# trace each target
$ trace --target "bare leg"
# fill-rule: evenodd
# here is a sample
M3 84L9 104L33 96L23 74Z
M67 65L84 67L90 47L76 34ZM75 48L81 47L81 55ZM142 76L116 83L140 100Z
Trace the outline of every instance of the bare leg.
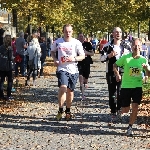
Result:
M132 125L133 125L133 124L135 121L137 117L138 109L138 104L136 103L132 103L132 113L130 115L130 119L129 124Z
M88 79L84 78L85 89L86 88L88 87L87 83L88 85Z
M82 94L82 97L84 97L84 79L82 75L80 75L79 78L80 85L80 89Z
M71 107L72 101L74 97L74 92L67 88L66 102L66 107L69 108Z
M128 113L130 109L130 105L129 107L122 107L121 109L122 115L124 113Z
M61 85L60 89L59 87L58 96L59 104L59 108L63 108L64 103L66 99L66 95L67 89L66 85Z

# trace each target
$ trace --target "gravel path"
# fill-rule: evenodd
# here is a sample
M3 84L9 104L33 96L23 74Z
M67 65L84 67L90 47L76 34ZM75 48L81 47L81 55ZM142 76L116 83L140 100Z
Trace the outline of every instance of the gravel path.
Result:
M128 115L124 116L123 122L117 122L114 124L109 124L110 119L108 103L108 95L107 86L105 78L105 64L101 64L99 60L99 56L97 53L94 57L94 63L91 67L91 76L89 80L89 87L86 92L88 100L81 102L81 95L79 89L79 83L75 91L75 98L73 102L72 113L74 113L74 117L72 121L68 121L63 120L58 122L55 120L55 116L58 110L57 99L57 80L54 73L50 73L55 77L44 79L39 78L37 84L38 84L36 88L24 89L20 97L19 105L10 111L9 112L5 111L1 114L0 121L0 150L64 150L62 149L71 150L79 150L83 149L90 150L120 150L124 149L129 150L141 150L150 149L150 130L146 129L142 126L143 122L142 118L139 116L136 122L139 123L133 126L134 130L134 137L129 137L125 136L126 128L128 125ZM7 103L8 107L13 104L13 102L9 104Z

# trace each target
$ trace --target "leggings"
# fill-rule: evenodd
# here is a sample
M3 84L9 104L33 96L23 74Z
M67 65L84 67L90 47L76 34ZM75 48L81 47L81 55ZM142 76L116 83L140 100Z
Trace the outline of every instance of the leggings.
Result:
M111 111L111 113L116 113L117 110L120 110L121 106L120 92L121 86L121 82L117 82L116 79L117 78L113 75L106 74L107 84L108 84L109 98L109 104ZM116 97L117 101L115 104L115 100L114 96L118 96Z
M11 95L12 86L13 82L12 74L12 70L10 71L0 71L0 97L4 97L4 91L3 93L4 87L3 89L5 78L6 76L7 78L7 97L10 97Z

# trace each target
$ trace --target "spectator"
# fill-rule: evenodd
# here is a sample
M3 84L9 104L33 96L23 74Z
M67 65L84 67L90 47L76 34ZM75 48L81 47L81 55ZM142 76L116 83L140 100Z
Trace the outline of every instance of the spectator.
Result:
M45 37L41 37L40 43L41 51L41 58L40 59L41 63L40 76L40 77L43 76L43 66L46 58L46 54L47 48L46 41Z
M13 56L16 56L16 38L14 37L13 36L11 44L12 46L13 52Z
M13 81L12 74L13 67L12 64L13 56L13 52L11 46L11 37L10 35L6 35L4 38L3 46L2 44L0 47L0 99L7 100L12 100L11 93ZM4 96L3 87L5 79L6 76L7 78L7 97Z
M5 31L2 27L2 24L0 24L0 46L3 45L3 35Z
M36 85L35 80L36 82L36 77L38 74L38 69L41 69L41 64L40 60L41 54L41 49L37 38L33 38L28 47L26 53L25 51L25 55L28 55L29 57L29 61L28 60L29 70L27 74L27 79L25 84L26 86L29 85L31 73L32 73L33 81L33 86L35 86ZM29 65L29 62L30 60L31 63Z
M16 39L16 55L19 59L19 61L16 61L15 68L15 76L18 76L19 70L18 72L18 67L20 67L20 72L22 76L26 76L26 61L25 52L25 48L27 48L27 46L24 38L24 34L25 33L21 32L20 31L19 38Z

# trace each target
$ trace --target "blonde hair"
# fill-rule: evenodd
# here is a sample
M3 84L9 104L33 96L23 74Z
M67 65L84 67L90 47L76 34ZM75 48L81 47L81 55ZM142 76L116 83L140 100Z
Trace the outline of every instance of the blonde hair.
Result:
M63 27L63 32L65 28L68 27L72 27L73 30L73 26L70 24L65 24Z
M136 38L132 41L131 45L134 46L135 45L135 41L139 41L142 45L142 43L141 39L137 38Z

